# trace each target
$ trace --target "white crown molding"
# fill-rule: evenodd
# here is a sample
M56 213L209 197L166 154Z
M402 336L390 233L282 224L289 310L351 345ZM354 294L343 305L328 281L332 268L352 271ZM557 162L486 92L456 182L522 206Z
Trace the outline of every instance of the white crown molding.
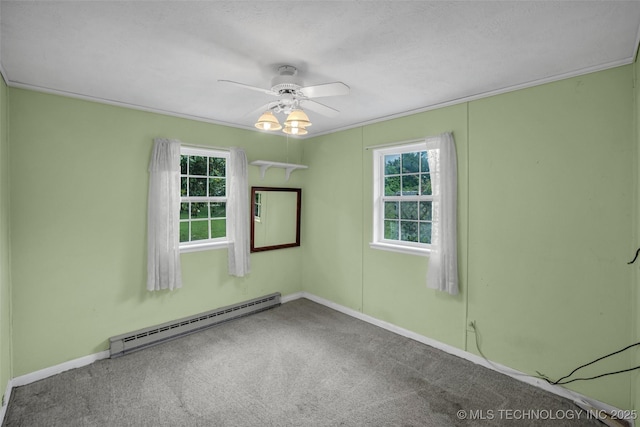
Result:
M545 84L630 64L634 62L636 55L635 51L630 57L620 60L585 68L567 73L560 74L491 91L481 93L419 108L380 117L324 131L303 136L288 136L297 139L304 140L373 124L455 105ZM180 118L262 133L268 133L254 127L197 116L142 106L103 98L89 96L67 91L38 86L10 80L0 62L0 73L9 87L24 89L94 102L99 103ZM636 45L640 42L640 28L639 28ZM288 135L276 135L284 137Z
M634 63L637 60L638 56L638 52L640 45L640 26L638 26L634 47L634 49L630 56L632 58Z
M15 88L23 89L71 98L103 104L135 110L153 113L207 123L246 130L254 131L258 131L256 128L212 119L193 115L179 113L171 111L147 107L139 105L102 98L84 95L73 92L55 89L8 80L5 78L8 86Z
M312 137L320 136L369 125L390 120L460 104L511 92L529 88L584 75L631 64L635 61L635 52L632 56L625 59L611 62L566 73L560 74L515 85L491 91L481 93L444 102L381 117L326 131L315 134Z
M10 86L9 79L5 69L3 65L1 59L1 55L0 57L0 76L4 79L5 85L6 83L9 87Z

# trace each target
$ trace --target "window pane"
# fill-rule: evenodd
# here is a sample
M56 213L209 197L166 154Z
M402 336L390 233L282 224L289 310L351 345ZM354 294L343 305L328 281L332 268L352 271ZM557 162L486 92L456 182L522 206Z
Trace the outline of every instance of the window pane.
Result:
M187 172L188 156L186 155L181 155L180 162L181 170L181 174L186 176Z
M222 178L209 178L209 196L226 196L226 179Z
M398 221L394 221L386 220L384 222L384 238L387 239L394 240L398 240Z
M182 177L181 180L181 197L183 197L187 196L187 181L188 181L186 177Z
M413 201L411 202L401 202L400 211L400 219L418 220L418 201Z
M430 222L420 222L420 243L424 243L429 244L431 243L431 237L432 223Z
M211 218L225 218L226 216L226 203L210 203L211 214Z
M180 215L180 219L188 219L189 217L189 203L183 202L185 203L181 203Z
M383 203L383 207L377 206L378 211L374 214L375 222L374 227L376 238L381 241L386 240L395 244L409 248L426 247L432 244L432 222L437 213L434 198L438 194L437 181L439 154L438 149L430 149L425 144L410 147L408 152L404 146L398 146L396 151L392 149L374 150L374 175L385 181L378 181L375 186L379 192L374 196Z
M226 171L227 163L226 158L203 155L194 155L180 154L181 187L180 191L181 197L197 197L204 201L182 202L180 206L180 242L188 242L208 240L214 238L224 238L226 234L226 202L210 202L212 197L226 197Z
M393 177L385 177L385 196L391 196L400 195L400 176L397 176Z
M209 234L208 226L209 220L203 220L205 221L200 220L201 221L191 221L191 241L209 239Z
M206 178L189 178L189 196L206 196Z
M226 159L222 158L210 157L209 160L209 176L224 177L225 175L225 169Z
M191 203L191 208L190 210L192 219L197 218L208 218L208 213L207 204L205 203Z
M385 207L384 218L387 219L398 219L398 215L399 203L397 202L385 202Z
M416 173L416 175L402 175L402 195L418 195L419 183L419 177Z
M419 215L419 219L422 221L431 221L432 219L432 202L428 201L421 201L420 204Z
M226 219L218 219L214 220L211 220L211 238L225 237L226 235Z
M207 164L207 157L201 156L189 156L189 175L195 175L206 176Z
M405 221L401 221L401 236L400 240L414 242L418 242L418 222Z
M421 172L429 172L428 155L427 151L424 151L420 153L421 161L421 169L420 167Z
M432 195L432 187L431 178L429 173L424 173L420 175L421 194L424 195Z
M414 152L410 153L406 153L402 154L402 173L416 173L420 171L420 167L419 162L420 158L418 152Z
M189 240L189 223L187 222L180 222L180 242L188 242Z
M393 155L385 155L384 158L385 166L385 170L384 175L400 174L400 154L395 154Z

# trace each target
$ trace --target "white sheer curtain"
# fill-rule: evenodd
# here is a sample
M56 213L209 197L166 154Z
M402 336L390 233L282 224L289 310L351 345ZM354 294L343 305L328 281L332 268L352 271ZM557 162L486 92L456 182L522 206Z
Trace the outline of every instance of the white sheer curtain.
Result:
M433 248L429 257L427 280L427 287L447 292L453 295L458 293L457 239L457 165L455 144L452 133L444 133L438 137L439 159L429 155L429 166L432 173L431 177L433 188L439 189L434 196L432 240Z
M150 175L148 201L148 250L147 273L147 289L151 291L165 289L173 290L182 286L179 244L180 183L180 141L157 138L154 142L149 168Z
M230 173L227 179L228 190L227 205L227 238L229 243L228 250L228 270L230 275L242 277L250 273L250 263L249 259L250 247L249 233L250 227L248 180L248 166L245 152L239 148L233 146L230 150L230 163L229 167Z

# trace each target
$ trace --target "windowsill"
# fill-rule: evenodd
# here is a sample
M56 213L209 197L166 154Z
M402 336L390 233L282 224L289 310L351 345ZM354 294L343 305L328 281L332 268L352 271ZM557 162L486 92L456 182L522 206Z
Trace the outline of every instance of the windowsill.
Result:
M228 247L228 241L222 241L220 242L209 242L197 244L193 244L185 245L180 246L180 253L185 253L201 251L219 249L223 249Z
M424 256L428 256L431 251L430 249L414 247L402 245L396 245L387 243L375 242L370 242L369 244L370 248L395 252L414 255Z

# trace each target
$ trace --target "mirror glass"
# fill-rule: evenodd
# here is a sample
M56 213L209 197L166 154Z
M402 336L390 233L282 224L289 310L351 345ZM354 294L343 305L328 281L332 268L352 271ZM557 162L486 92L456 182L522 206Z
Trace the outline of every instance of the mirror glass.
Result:
M251 229L251 252L255 252L300 246L300 222L301 188L255 187L251 188L251 210L252 214Z

